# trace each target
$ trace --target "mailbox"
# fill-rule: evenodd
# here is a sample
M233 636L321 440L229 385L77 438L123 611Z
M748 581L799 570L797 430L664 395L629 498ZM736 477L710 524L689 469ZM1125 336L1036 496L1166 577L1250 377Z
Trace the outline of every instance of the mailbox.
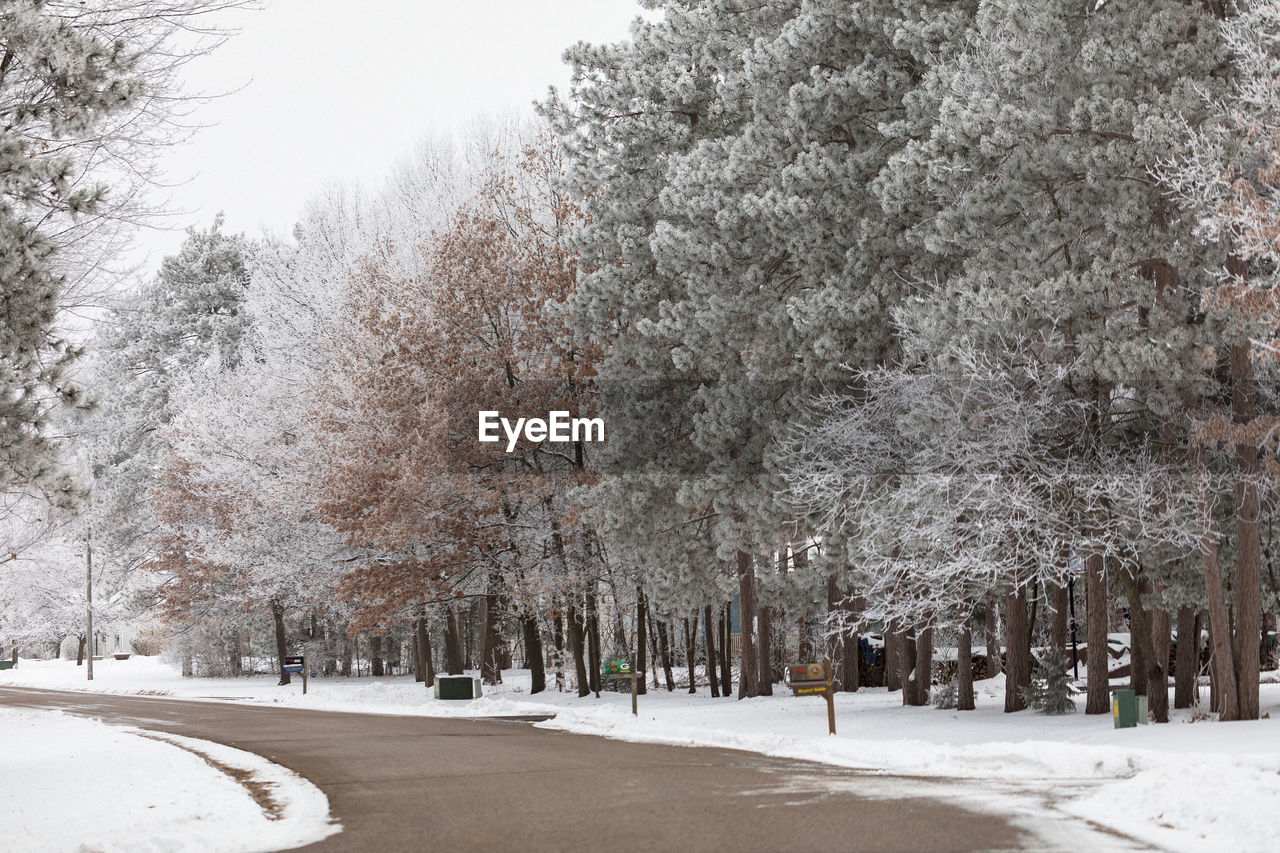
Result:
M806 681L825 681L825 675L823 664L819 663L796 664L789 667L789 682Z
M304 656L286 656L284 660L282 671L286 674L301 674L304 672L305 660Z
M789 679L789 685L794 695L824 695L831 686L831 681L827 670L823 663L808 663L788 666Z
M834 671L828 657L821 663L792 664L788 668L788 682L794 696L818 695L825 698L827 704L829 733L835 735L836 729L834 707Z

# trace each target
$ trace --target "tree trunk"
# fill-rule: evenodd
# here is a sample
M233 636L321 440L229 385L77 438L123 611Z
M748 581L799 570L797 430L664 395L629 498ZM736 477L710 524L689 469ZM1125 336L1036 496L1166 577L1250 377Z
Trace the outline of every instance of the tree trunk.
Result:
M615 647L621 651L621 658L634 665L635 661L626 629L623 619L620 604L615 594L614 601L614 617Z
M759 695L766 696L773 696L772 690L774 678L772 649L773 643L773 622L771 608L767 606L759 606L758 611L758 639L759 643L758 652Z
M801 662L813 662L814 654L814 647L809 624L805 618L801 618L797 622L799 640L798 659Z
M840 677L839 690L843 692L856 692L860 686L861 668L860 637L851 627L847 627L842 633L839 651L839 667ZM860 597L855 598L850 595L844 601L842 607L847 617L851 620L856 617L862 606L864 600Z
M584 651L585 641L586 623L575 604L570 604L568 608L568 628L571 651L574 658L576 680L578 696L583 697L588 696L591 691Z
M1131 658L1134 670L1139 669L1132 653L1133 649L1140 649L1139 657L1145 670L1145 685L1149 688L1147 693L1149 709L1158 723L1168 723L1168 695L1165 669L1152 645L1152 626L1141 603L1141 588L1139 580L1134 575L1133 570L1122 568L1117 573L1118 579L1125 590L1131 613Z
M379 677L384 676L385 672L384 667L384 661L382 656L383 636L378 633L372 633L370 637L371 675L375 677Z
M474 650L475 646L474 630L475 622L475 613L478 603L474 601L468 601L465 612L459 611L459 634L462 650L464 664L467 669L477 669L478 665Z
M77 666L81 666L84 664L86 643L86 638L83 634L78 636L77 661ZM186 676L190 674L184 671L183 675ZM184 655L184 662L186 658Z
M1060 652L1065 652L1068 638L1068 612L1069 608L1067 587L1065 583L1053 586L1053 617L1051 625L1051 645Z
M1086 558L1086 637L1087 685L1086 714L1106 714L1111 712L1109 685L1109 665L1107 647L1107 603L1104 570L1104 556L1100 553L1091 553Z
M1261 622L1260 541L1260 506L1258 488L1255 479L1258 475L1258 447L1242 440L1236 447L1238 475L1235 491L1235 505L1237 526L1235 596L1234 614L1236 622L1233 647L1238 705L1238 720L1257 720L1260 714L1259 689ZM1231 346L1232 403L1233 422L1237 425L1247 424L1255 418L1255 399L1254 374L1249 343Z
M1198 612L1192 607L1184 606L1179 609L1177 616L1177 638L1176 643L1174 708L1190 708L1195 704L1197 691L1196 677L1200 658L1200 638Z
M914 678L911 691L911 706L923 706L928 704L930 695L932 674L932 627L927 627L917 632Z
M832 656L839 690L846 692L853 692L857 690L860 678L859 666L858 639L848 626L848 621L856 614L858 605L852 601L839 587L834 577L828 577L827 582L828 612L840 614L841 627L832 652Z
M553 641L555 652L555 673L557 692L563 692L566 687L564 668L564 651L565 643L563 615L558 611L552 614Z
M1217 542L1208 531L1201 538L1200 546L1204 572L1208 608L1210 641L1210 663L1214 680L1213 685L1217 698L1213 705L1222 721L1241 720L1231 642L1231 636Z
M433 654L428 622L425 616L419 619L419 627L417 633L417 644L424 673L424 683L426 688L430 689L434 686L435 674Z
M641 587L637 586L636 623L636 646L635 673L642 675L637 682L637 693L643 695L647 693L647 685L643 674L648 672L647 628L649 605Z
M1028 629L1026 588L1015 579L1013 587L1006 595L1006 643L1007 665L1004 711L1008 713L1020 711L1028 707L1019 689L1030 685L1030 649Z
M422 652L422 639L426 632L423 618L419 617L414 620L413 627L413 635L414 641L412 649L412 659L415 682L425 682L426 678L425 672L426 668Z
M984 633L987 660L986 677L991 678L1001 673L1003 669L998 621L998 608L995 597L991 595L985 604Z
M738 699L760 696L759 658L758 654L754 562L752 556L740 549L737 553L737 565L739 580L741 647Z
M228 661L230 672L233 677L240 677L243 673L243 660L241 652L240 639L240 635L238 629L233 631L230 640L228 652Z
M481 614L481 675L484 684L495 685L502 682L501 671L502 666L501 653L502 638L500 628L500 622L502 615L502 606L501 597L497 590L498 580L492 575L489 580L489 592L480 598Z
M591 691L599 698L601 689L601 680L600 671L602 663L602 654L600 638L598 609L595 592L591 591L586 595L587 616L586 625L587 629L589 677Z
M913 703L914 687L915 687L913 679L916 660L916 646L914 634L914 629L898 631L898 675L902 688L902 704L907 707Z
M280 603L273 601L271 607L280 675L279 686L287 685L291 683L290 675L284 672L285 658L287 654L287 643L284 622L284 607Z
M673 664L669 644L669 638L666 621L659 621L656 626L656 631L660 656L667 690L669 692L674 690Z
M798 633L799 639L798 660L803 663L816 662L816 657L812 627L808 619L802 617L798 621ZM802 547L798 549L792 549L792 559L798 573L809 566L809 561L807 549ZM830 579L827 586L830 591Z
M543 692L546 688L546 681L542 639L539 624L537 618L531 615L527 615L522 618L526 664L531 674L531 694Z
M1149 629L1150 621L1145 610L1139 615L1134 613L1134 607L1130 599L1130 687L1138 695L1143 696L1147 695L1147 678L1149 673L1146 652L1149 645L1149 636L1147 642L1140 642L1137 636L1139 623ZM1122 568L1120 572L1127 575L1126 570ZM1139 581L1139 592L1141 592L1141 581ZM1126 597L1128 598L1128 590L1126 585Z
M1171 641L1172 620L1168 611L1157 608L1151 611L1151 648L1160 664L1160 681L1147 680L1148 696L1153 692L1164 694L1165 721L1169 720L1169 652Z
M397 675L397 668L400 664L400 660L403 644L399 629L392 629L384 638L386 660L385 675L392 676Z
M972 646L971 631L968 618L959 630L957 657L957 710L975 710L975 701L973 685Z
M445 608L445 635L446 669L448 675L461 675L464 671L464 652L461 633L460 618L456 605L451 605Z
M888 622L885 627L883 636L885 684L888 691L893 692L902 688L902 684L900 671L902 652L900 645L898 632L892 622Z
M351 641L349 637L344 637L343 644L343 655L340 670L340 674L345 677L350 677L352 674L353 654Z
M686 654L689 673L689 693L696 693L696 633L698 617L695 610L692 626L688 617L684 617L685 643Z
M653 617L651 607L647 607L647 615L649 652L652 662L652 686L656 691L660 686L659 675L661 667L661 656L658 649L658 633L657 624Z
M1202 615L1210 640L1209 648L1210 650L1208 667L1210 688L1210 702L1209 707L1211 711L1220 712L1222 702L1218 668L1214 663L1212 650L1213 632L1212 620L1206 610Z
M719 682L716 673L716 647L714 642L712 612L710 604L704 607L704 635L706 655L706 663L705 668L712 697L720 698Z

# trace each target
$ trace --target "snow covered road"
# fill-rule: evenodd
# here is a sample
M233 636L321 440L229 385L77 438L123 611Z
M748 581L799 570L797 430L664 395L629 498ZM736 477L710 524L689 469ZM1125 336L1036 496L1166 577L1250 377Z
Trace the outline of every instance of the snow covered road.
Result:
M1120 838L1136 838L1153 848L1196 853L1224 850L1265 851L1275 850L1274 829L1280 798L1280 683L1263 684L1263 709L1269 720L1220 724L1187 711L1176 711L1171 724L1114 731L1109 716L1003 714L1001 678L978 682L977 711L962 712L902 707L899 696L878 688L837 696L838 737L828 737L822 701L782 695L737 701L656 689L640 699L640 717L631 716L629 696L608 693L583 699L553 690L530 696L527 671L504 672L504 682L472 702L440 702L410 677L313 679L306 697L298 684L280 687L272 676L225 679L185 678L158 658L136 658L100 663L94 682L86 683L73 661L23 661L18 669L0 672L0 683L117 693L226 700L261 707L443 717L556 715L539 727L646 743L748 750L783 759L823 762L866 774L881 774L882 782L862 794L873 796L892 789L899 798L928 790L927 796L1002 815L1014 814L1042 829L1064 823L1087 824L1112 831L1104 846L1115 846ZM913 788L897 789L886 777L911 777Z
M684 850L839 850L855 842L859 849L893 851L1143 849L1121 837L1093 832L1084 822L1045 814L1037 807L1022 808L992 792L946 782L882 776L731 750L634 743L554 731L514 722L326 712L228 703L0 688L0 704L76 708L109 721L198 737L253 751L304 775L325 791L343 832L315 845L314 850L380 849L542 850L593 849L606 841L623 849Z

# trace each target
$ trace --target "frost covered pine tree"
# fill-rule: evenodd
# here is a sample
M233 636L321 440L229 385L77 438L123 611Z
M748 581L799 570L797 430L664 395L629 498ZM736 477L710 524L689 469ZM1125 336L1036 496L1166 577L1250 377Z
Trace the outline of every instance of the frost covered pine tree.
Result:
M878 191L890 209L930 211L915 234L920 249L950 259L957 268L910 305L909 326L928 329L940 345L934 357L946 362L948 337L997 352L1031 346L1045 363L1071 366L1057 386L1093 407L1090 425L1059 451L1088 457L1105 444L1124 446L1173 422L1181 391L1205 380L1200 358L1212 332L1195 321L1199 289L1206 281L1205 258L1188 220L1151 177L1151 169L1169 152L1179 114L1204 114L1201 87L1213 88L1224 54L1216 20L1200 3L1175 0L1139 5L1003 0L982 5L965 51L930 72L914 101L924 114L937 116L927 136L908 145L881 176ZM1098 519L1082 517L1075 544L1094 555L1089 558L1089 713L1106 713L1105 604ZM1009 606L1023 609L1026 579L1018 573L1009 575ZM1006 708L1021 707L1014 682L1029 674L1023 649Z
M146 550L146 536L156 527L147 502L148 491L158 484L158 469L167 445L162 429L175 417L178 396L183 389L197 389L213 375L238 366L247 326L244 304L249 277L246 261L251 248L243 236L223 234L221 216L206 230L191 230L177 253L164 259L155 277L127 296L105 316L91 348L99 408L86 427L95 490L93 514L98 535L123 555Z
M974 4L928 3L875 4L702 2L647 4L664 12L661 21L635 23L631 42L603 47L580 45L568 53L576 75L566 103L553 99L546 105L574 159L574 189L590 200L591 224L576 236L589 272L572 304L576 319L604 345L605 416L638 440L619 443L625 450L608 469L621 497L637 488L668 488L691 517L705 519L719 558L703 570L735 576L744 614L742 695L769 691L755 641L768 632L772 606L755 613L757 593L803 617L826 598L824 571L844 572L839 559L792 564L783 572L763 572L781 538L798 536L783 500L784 482L768 463L769 450L802 405L841 364L884 360L894 349L887 311L902 293L909 258L868 186L894 146L880 130L882 122L903 118L902 100L949 32L961 29ZM684 572L691 563L678 560L665 565ZM654 518L643 529L670 529Z
M63 282L56 266L58 224L92 212L105 201L106 186L80 181L84 164L76 161L77 146L141 95L140 81L132 74L135 57L125 45L102 40L95 32L74 26L55 12L58 8L37 0L18 0L0 8L0 171L6 178L0 186L0 283L5 293L0 316L0 489L31 489L64 504L74 497L72 485L56 466L56 452L44 432L51 410L61 403L78 404L81 395L67 380L66 369L78 351L54 328Z
M1275 70L1280 59L1280 5L1272 0L1245 0L1224 16L1222 31L1231 53L1235 75L1231 87L1208 104L1213 109L1213 120L1202 121L1198 110L1187 110L1180 131L1186 149L1157 169L1163 180L1197 215L1199 234L1230 256L1214 265L1217 276L1201 290L1204 311L1219 322L1231 384L1231 412L1209 413L1197 436L1206 447L1223 446L1233 455L1237 474L1234 499L1236 537L1233 615L1228 609L1217 529L1207 529L1201 543L1217 699L1221 720L1257 719L1260 713L1259 680L1262 615L1261 491L1258 480L1269 464L1274 465L1276 414L1258 390L1257 363L1273 359L1280 322L1280 303L1277 299L1276 270L1280 255L1277 225L1280 220L1280 181L1277 176L1280 129L1280 91Z
M62 404L78 405L83 398L66 373L78 350L58 329L57 312L119 283L121 272L111 263L146 210L144 186L152 179L155 152L172 143L179 126L173 121L191 101L180 92L179 71L188 60L216 48L223 35L201 15L211 10L237 5L237 0L11 0L0 7L0 169L0 282L6 295L0 316L0 488L26 488L62 504L74 503L76 489L58 467L45 430L50 413Z

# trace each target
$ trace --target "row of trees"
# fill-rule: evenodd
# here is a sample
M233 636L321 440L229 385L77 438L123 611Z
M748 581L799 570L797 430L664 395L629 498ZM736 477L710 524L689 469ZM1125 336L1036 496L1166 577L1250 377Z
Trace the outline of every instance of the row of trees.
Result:
M511 657L585 695L600 688L600 661L618 654L703 676L712 691L749 696L771 693L787 658L832 654L844 689L884 683L911 705L929 702L936 648L955 648L956 704L971 709L974 677L1006 671L1006 711L1024 708L1037 644L1066 648L1073 607L1086 623L1088 712L1108 711L1107 634L1128 611L1134 682L1166 721L1170 663L1176 660L1175 705L1193 702L1204 628L1214 707L1224 719L1257 718L1265 616L1278 610L1269 543L1275 530L1275 193L1280 107L1273 83L1280 3L1148 2L898 0L874 2L647 2L625 43L571 47L572 86L541 104L542 128L484 127L463 146L428 142L374 195L336 189L314 203L288 240L195 232L155 278L112 313L96 348L91 520L105 559L152 581L133 585L165 615L179 647L239 666L248 623L270 633L276 657L303 641L342 671L344 636L394 637L423 674L477 664L492 682ZM479 410L514 418L564 410L605 419L606 444L521 443L513 452L475 440Z
M1271 379L1274 300L1275 4L1031 2L663 3L663 20L636 25L631 43L573 48L574 87L543 106L571 155L570 187L586 200L591 223L573 238L587 272L570 304L579 328L601 340L602 411L615 429L596 502L620 533L616 546L633 565L675 567L676 583L736 576L744 616L742 692L762 691L772 609L804 616L824 575L859 623L883 627L893 659L915 642L917 684L927 682L933 631L954 631L966 647L972 619L999 600L1007 616L1008 710L1019 710L1031 669L1029 620L1038 594L1059 601L1079 553L1088 598L1089 712L1107 711L1107 576L1132 613L1135 668L1150 683L1156 718L1166 719L1169 615L1177 610L1184 659L1203 609L1211 639L1215 706L1224 719L1257 718L1262 611L1275 612L1274 583L1264 593L1260 573L1273 512ZM813 546L820 559L774 572L776 555Z

